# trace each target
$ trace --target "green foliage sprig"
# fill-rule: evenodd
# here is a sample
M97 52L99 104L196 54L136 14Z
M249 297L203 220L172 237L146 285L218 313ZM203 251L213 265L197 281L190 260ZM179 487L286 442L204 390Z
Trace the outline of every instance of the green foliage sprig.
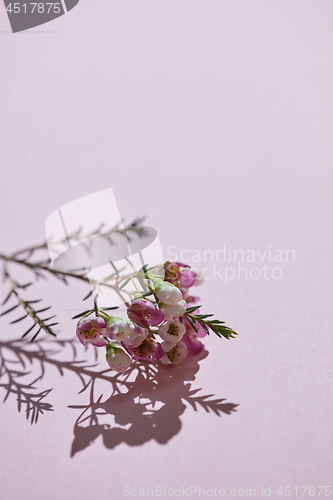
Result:
M183 315L188 322L197 334L198 332L196 322L200 324L204 330L208 335L210 334L209 329L213 331L219 338L223 337L227 339L233 338L238 334L233 330L229 327L224 324L226 323L217 319L208 320L207 318L213 317L213 314L192 314L195 310L201 307L200 305L196 306L189 307Z
M59 323L55 322L49 322L57 316L42 317L42 313L49 310L51 306L39 309L36 309L36 304L43 300L39 299L28 300L23 297L21 292L27 290L41 278L45 279L49 276L53 276L68 286L68 279L75 279L86 283L90 286L91 282L97 289L101 286L111 287L120 295L123 301L126 302L119 288L119 283L120 279L119 270L115 269L115 272L103 282L98 282L93 280L89 280L84 270L80 269L70 272L59 271L53 268L48 253L48 242L46 241L41 244L22 249L10 255L0 254L0 258L3 262L3 276L4 280L9 286L9 291L1 306L9 305L10 307L1 313L0 316L7 315L19 309L25 314L13 320L11 324L17 323L26 319L32 320L32 323L22 336L22 338L32 334L31 342L35 340L42 330L51 336L55 336L54 327ZM129 241L131 241L131 233L135 234L141 237L146 235L146 230L142 226L143 218L137 218L130 224L123 228L115 227L111 231L121 234ZM87 234L82 235L82 229L80 228L74 233L70 235L71 241L77 242L97 236L104 236L109 238L110 229L106 232L105 225L101 224L97 229ZM23 267L33 274L33 281L26 283L20 283L14 278L10 269L12 265ZM87 300L92 294L94 290L90 290L83 300ZM62 242L66 242L65 238Z

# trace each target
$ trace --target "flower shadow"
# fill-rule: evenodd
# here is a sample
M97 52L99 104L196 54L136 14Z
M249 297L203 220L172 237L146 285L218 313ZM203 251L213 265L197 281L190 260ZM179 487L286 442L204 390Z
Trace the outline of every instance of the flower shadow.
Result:
M125 443L130 446L139 446L153 439L160 444L165 444L181 430L182 424L180 417L190 405L196 412L198 406L219 416L223 413L230 414L236 410L237 404L227 403L225 399L212 399L213 395L197 395L202 389L191 389L191 385L200 367L199 362L209 354L205 349L200 354L186 359L181 365L174 367L152 364L134 364L128 375L123 379L118 375L111 379L113 390L111 396L104 400L102 394L96 395L93 381L90 390L90 402L87 406L72 405L71 408L80 409L81 413L74 426L74 440L72 445L71 456L91 445L100 435L106 448L113 449L121 443ZM105 423L100 423L105 417L109 417ZM112 425L108 422L112 417Z
M238 405L221 398L216 399L213 394L201 395L202 388L191 389L200 367L199 362L208 356L208 352L204 349L198 355L189 357L180 365L176 367L166 366L155 363L149 364L133 362L129 370L124 373L115 373L109 369L98 371L99 366L98 357L100 350L89 346L86 351L77 343L77 339L64 340L48 339L31 342L20 340L0 341L0 387L5 390L4 402L12 395L16 396L19 412L25 409L26 417L33 424L37 423L41 415L54 410L53 406L48 400L52 389L41 389L41 382L48 368L55 367L61 376L71 373L77 376L83 387L78 394L89 393L89 402L81 405L69 405L68 408L81 411L74 425L74 438L71 448L72 457L89 446L101 435L106 448L113 449L122 443L132 446L139 446L151 440L164 444L180 432L182 425L180 417L191 406L196 412L199 407L220 417L223 414L232 414ZM78 352L84 355L84 359L78 359ZM94 362L90 361L92 353L95 357Z

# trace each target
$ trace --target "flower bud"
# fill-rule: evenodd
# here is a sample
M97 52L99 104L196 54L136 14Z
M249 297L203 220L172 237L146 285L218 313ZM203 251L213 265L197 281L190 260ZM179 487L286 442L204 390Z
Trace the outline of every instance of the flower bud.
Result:
M163 304L160 309L164 315L165 320L169 322L177 319L184 314L187 308L187 305L186 300L182 300L175 305L167 305Z
M105 337L107 336L106 323L104 318L95 315L91 315L90 317L81 318L78 322L76 330L76 333L79 340L85 346L87 342L97 347L101 347L106 345L107 341Z
M177 287L170 283L165 281L164 281L160 283L159 283L155 289L155 293L159 300L165 304L170 305L176 305L181 299L182 301L182 296L181 292Z
M106 360L110 368L118 372L122 372L126 371L129 367L131 363L131 359L125 351L120 348L116 347L111 344L109 344L110 347L107 352L106 356Z
M164 320L164 316L162 312L155 307L153 303L148 300L143 299L139 299L132 302L131 306L127 309L127 314L130 320L131 320L138 325L144 328L151 326L156 326L160 324Z
M117 317L108 316L106 319L106 324L108 336L111 340L115 340L122 341L129 336L131 331L130 326L128 322L121 318Z

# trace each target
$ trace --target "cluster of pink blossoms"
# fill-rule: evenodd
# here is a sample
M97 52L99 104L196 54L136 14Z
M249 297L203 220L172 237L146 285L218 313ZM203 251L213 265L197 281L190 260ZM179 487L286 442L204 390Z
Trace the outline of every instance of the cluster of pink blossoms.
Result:
M158 360L167 365L178 365L190 354L197 354L202 350L203 346L199 339L206 335L205 329L197 322L191 324L185 315L188 307L196 302L197 298L189 295L189 289L193 286L200 285L203 281L203 277L199 271L181 263L175 262L167 262L164 266L164 280L157 276L150 276L147 281L154 299L149 300L142 295L137 294L127 310L128 320L108 315L101 309L97 313L82 317L78 322L76 332L79 340L84 346L87 342L97 347L106 347L107 352L106 359L109 367L118 372L122 372L128 369L133 359L144 362L154 362ZM196 313L199 310L192 307L192 312Z

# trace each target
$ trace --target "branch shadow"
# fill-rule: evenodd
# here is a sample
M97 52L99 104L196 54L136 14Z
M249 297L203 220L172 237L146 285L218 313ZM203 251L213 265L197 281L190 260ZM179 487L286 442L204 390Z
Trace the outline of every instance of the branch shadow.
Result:
M139 446L152 440L164 445L180 432L182 425L180 418L188 407L196 411L201 407L208 413L212 412L219 417L223 414L231 414L236 411L237 404L226 402L225 398L214 398L214 394L201 395L202 388L191 389L200 368L199 362L208 357L208 353L204 348L197 356L190 356L178 367L165 366L157 363L148 364L133 362L129 370L124 373L115 373L109 369L99 371L98 350L92 346L86 347L94 350L95 362L91 365L87 360L87 352L79 345L79 353L86 353L85 359L77 360L77 339L63 340L46 339L31 343L22 340L0 341L0 386L5 390L4 403L11 394L16 396L19 412L25 407L26 417L33 424L37 423L41 414L54 410L51 403L46 401L52 389L40 390L39 386L48 366L56 367L62 377L67 372L73 372L80 380L82 388L78 394L89 393L89 402L81 405L69 405L68 408L81 411L74 425L74 438L71 448L71 457L90 446L101 435L105 448L113 449L122 443L132 446ZM64 356L70 356L64 361Z
M53 411L53 406L45 400L52 390L50 389L40 391L37 384L43 377L45 373L44 359L46 354L41 345L37 345L37 350L31 351L22 347L28 342L12 341L0 341L0 388L4 388L5 392L3 403L6 402L10 395L15 395L17 400L17 408L20 413L25 407L26 418L30 419L31 425L37 423L40 416L46 412ZM37 377L34 373L36 369L36 360L39 373Z
M160 444L165 444L181 431L182 423L180 417L188 407L192 407L195 411L200 407L219 416L224 413L229 415L236 410L237 404L225 402L226 398L212 399L214 395L197 395L202 389L191 389L192 384L199 369L199 361L207 357L208 352L204 349L200 354L194 357L189 357L180 365L175 367L151 364L142 365L138 364L134 365L131 371L133 376L131 382L128 374L124 380L117 376L111 380L113 388L112 395L103 401L103 394L96 393L93 381L90 390L90 402L85 406L73 405L69 408L80 409L81 413L74 426L74 439L71 451L71 457L88 447L101 435L106 448L113 449L122 443L132 446L139 446L153 439ZM101 423L101 418L112 417L113 423Z

